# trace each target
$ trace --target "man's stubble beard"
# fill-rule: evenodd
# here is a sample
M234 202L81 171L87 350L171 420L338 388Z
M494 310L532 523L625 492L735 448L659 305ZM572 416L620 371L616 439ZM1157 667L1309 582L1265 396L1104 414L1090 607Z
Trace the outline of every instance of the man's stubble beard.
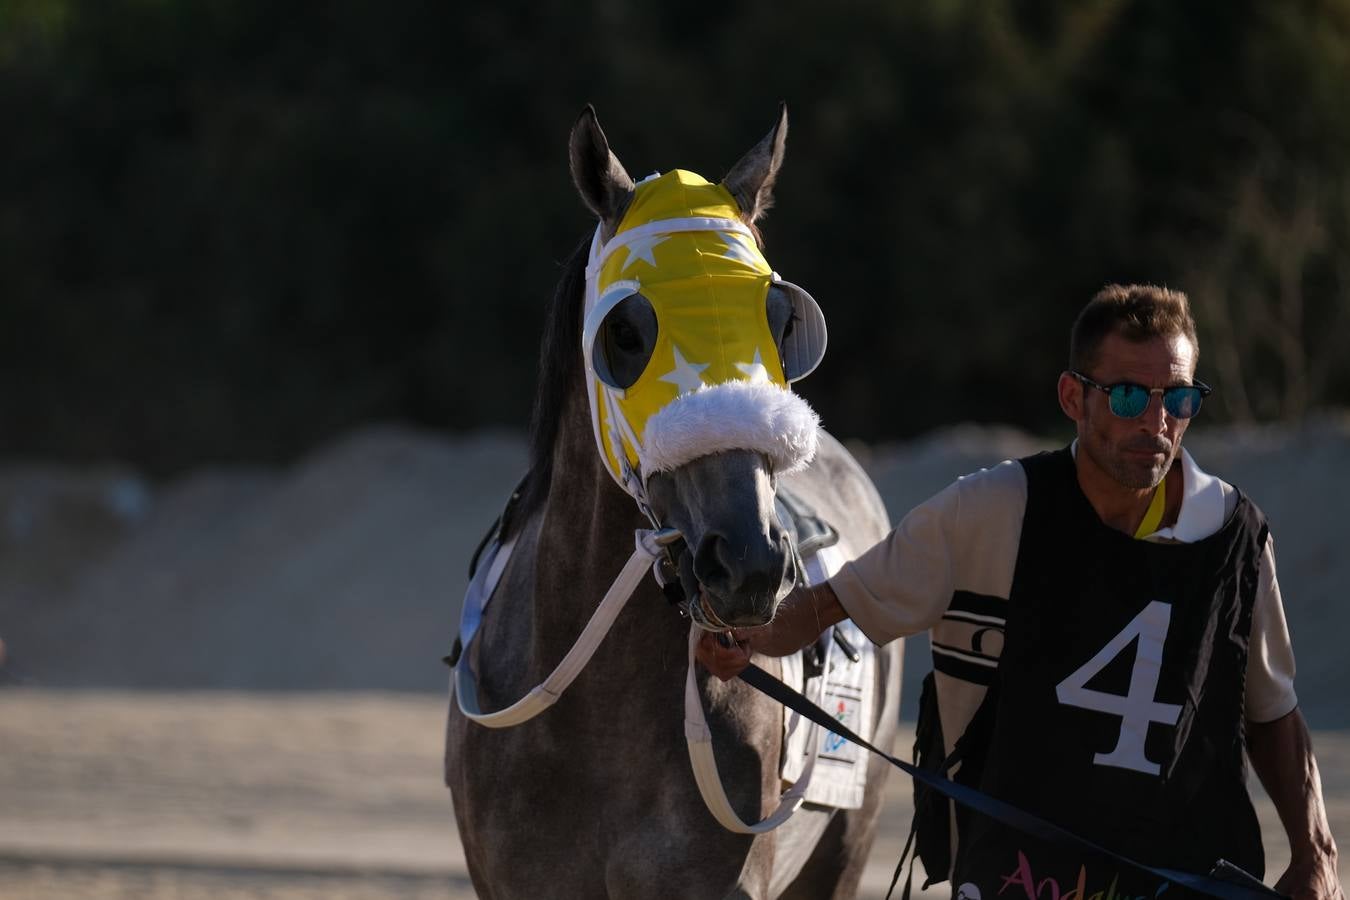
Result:
M1162 481L1175 459L1180 447L1180 441L1172 442L1163 437L1140 436L1128 438L1118 447L1096 434L1089 419L1087 433L1091 440L1080 442L1095 464L1121 485L1132 490L1154 489ZM1144 466L1130 463L1124 458L1124 452L1131 449L1154 450L1164 453L1164 461L1159 465Z

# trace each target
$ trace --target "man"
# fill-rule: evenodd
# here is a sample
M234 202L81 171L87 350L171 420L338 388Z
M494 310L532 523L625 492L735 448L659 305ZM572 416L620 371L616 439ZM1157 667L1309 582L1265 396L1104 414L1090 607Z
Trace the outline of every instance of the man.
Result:
M731 648L705 634L698 657L719 678L733 677L753 654L787 655L815 639L822 629L850 617L878 644L931 628L938 710L947 753L981 709L979 787L1117 852L1151 865L1207 872L1219 857L1261 876L1265 868L1259 834L1244 780L1248 757L1279 812L1293 858L1276 889L1297 898L1344 898L1309 735L1293 690L1294 663L1274 568L1273 546L1260 510L1232 486L1203 472L1180 446L1186 427L1210 389L1194 379L1199 347L1185 294L1151 286L1111 286L1092 299L1072 327L1069 369L1058 378L1059 405L1076 424L1077 440L1066 449L1000 465L962 478L909 513L888 537L822 584L792 592L768 626L736 630ZM1162 885L1099 856L1065 851L962 811L951 879L967 897L1152 897Z

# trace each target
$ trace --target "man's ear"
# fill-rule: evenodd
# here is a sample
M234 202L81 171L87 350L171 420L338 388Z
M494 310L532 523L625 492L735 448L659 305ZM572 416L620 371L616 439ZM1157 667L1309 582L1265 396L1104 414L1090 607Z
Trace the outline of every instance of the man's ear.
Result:
M1085 416L1085 386L1076 378L1066 371L1060 374L1057 387L1059 404L1066 416L1075 422L1081 422Z

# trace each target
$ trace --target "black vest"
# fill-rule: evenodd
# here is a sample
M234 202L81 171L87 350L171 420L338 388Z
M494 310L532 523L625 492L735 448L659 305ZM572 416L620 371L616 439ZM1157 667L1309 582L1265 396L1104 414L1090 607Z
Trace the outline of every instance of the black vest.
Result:
M992 727L980 782L983 789L1113 851L1150 865L1207 873L1220 857L1260 877L1265 873L1259 829L1246 787L1244 704L1247 652L1260 560L1268 532L1262 513L1240 493L1234 513L1217 533L1192 544L1143 542L1103 525L1080 488L1068 449L1021 459L1027 478L1027 504L1009 602L1005 643L991 695ZM1064 900L1153 897L1161 886L1155 877L1092 854L1053 847L971 814L963 824L953 889L972 883L982 896Z

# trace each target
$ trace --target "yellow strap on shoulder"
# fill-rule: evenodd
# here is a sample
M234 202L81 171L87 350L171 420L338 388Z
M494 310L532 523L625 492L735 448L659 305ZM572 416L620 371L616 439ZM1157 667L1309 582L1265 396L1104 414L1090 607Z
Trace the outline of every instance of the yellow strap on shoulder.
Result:
M1135 539L1142 539L1157 531L1162 521L1166 506L1166 492L1165 487L1166 481L1165 476L1155 491L1148 509L1144 517L1134 535Z

